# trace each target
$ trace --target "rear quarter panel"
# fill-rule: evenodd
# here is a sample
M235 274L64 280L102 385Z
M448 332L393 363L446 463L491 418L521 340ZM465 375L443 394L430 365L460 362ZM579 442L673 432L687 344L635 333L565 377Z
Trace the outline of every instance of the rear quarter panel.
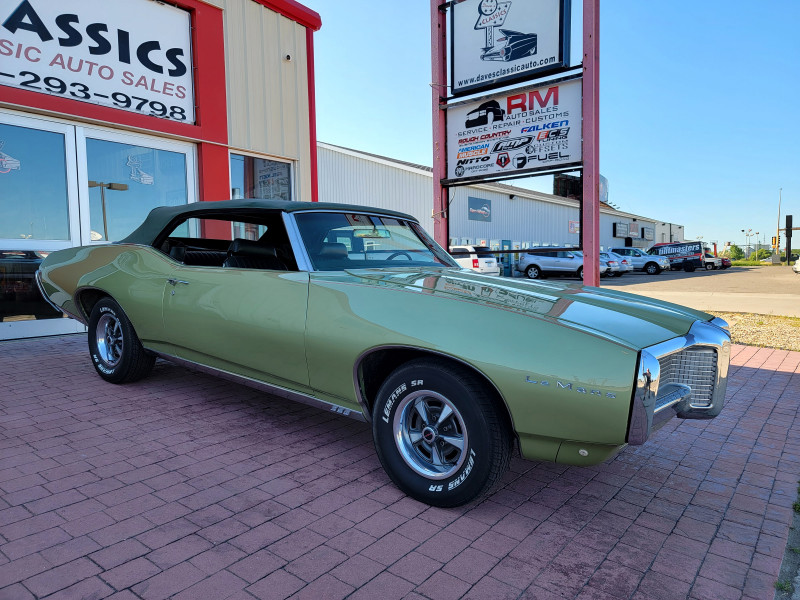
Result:
M145 345L152 341L163 341L162 301L167 279L176 265L169 258L149 246L120 244L114 245L70 248L50 254L41 265L43 289L53 302L68 313L80 316L87 320L89 316L78 301L80 293L88 289L98 290L106 293L119 303L131 321L139 337Z

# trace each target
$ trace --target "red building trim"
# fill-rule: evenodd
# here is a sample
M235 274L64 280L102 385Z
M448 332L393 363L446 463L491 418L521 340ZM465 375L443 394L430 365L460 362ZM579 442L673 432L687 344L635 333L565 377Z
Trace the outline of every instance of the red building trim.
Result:
M258 3L314 31L321 29L321 19L319 14L305 6L293 0L254 0Z
M196 0L176 0L173 4L190 12L192 25L193 58L196 107L196 124L187 124L57 96L2 86L2 101L20 108L30 108L97 121L113 126L119 125L198 140L227 144L227 112L223 25L222 10Z
M314 59L313 30L307 27L306 32L307 64L308 88L309 120L310 144L310 168L311 190L311 202L318 202L318 175L317 152L316 114L315 97L315 82Z

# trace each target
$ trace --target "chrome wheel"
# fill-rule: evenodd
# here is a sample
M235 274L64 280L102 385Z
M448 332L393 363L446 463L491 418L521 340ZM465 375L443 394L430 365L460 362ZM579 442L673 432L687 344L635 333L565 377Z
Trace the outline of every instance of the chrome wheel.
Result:
M414 472L427 478L436 480L445 479L454 474L462 465L466 456L464 449L468 443L466 427L459 411L446 397L431 391L420 390L405 397L397 408L393 421L393 436L399 452L404 461Z
M97 351L101 360L109 367L114 367L121 360L123 351L123 335L120 321L113 315L109 313L104 313L98 321L95 329L97 342Z

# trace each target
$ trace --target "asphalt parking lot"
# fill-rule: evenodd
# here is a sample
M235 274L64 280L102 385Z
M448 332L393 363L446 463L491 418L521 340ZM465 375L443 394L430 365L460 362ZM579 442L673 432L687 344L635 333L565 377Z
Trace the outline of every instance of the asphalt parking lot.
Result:
M128 386L115 386L98 379L89 361L83 335L3 342L0 350L0 598L233 599L257 598L452 599L740 599L772 599L785 548L800 474L800 353L734 346L726 408L715 421L670 422L644 446L626 449L610 462L587 469L514 459L501 489L478 506L438 510L408 499L392 485L378 464L367 425L276 398L159 361L151 378Z
M800 303L797 298L800 293L800 275L796 274L788 266L732 267L728 269L710 271L698 270L692 273L681 271L667 271L652 276L639 272L631 272L619 277L603 277L600 286L644 295L667 301L686 305L700 310L730 312L745 312L800 317Z

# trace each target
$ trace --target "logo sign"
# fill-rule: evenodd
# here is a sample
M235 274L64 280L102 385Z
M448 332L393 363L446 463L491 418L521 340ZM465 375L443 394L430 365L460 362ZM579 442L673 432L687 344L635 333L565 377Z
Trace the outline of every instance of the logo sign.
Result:
M569 24L570 0L464 0L453 4L451 12L451 55L452 93L457 96L483 89L489 89L515 81L520 81L564 69L569 63Z
M2 149L5 143L3 140L0 140L0 174L4 174L8 173L12 170L21 170L21 162L9 155L2 152Z
M124 10L120 10L120 3L106 0L83 0L66 4L63 0L24 0L0 3L0 85L106 106L150 116L189 123L195 122L191 46L191 20L188 12L162 3L148 0L126 0Z
M580 232L580 223L581 222L577 221L570 220L568 225L569 229L568 230L570 234L579 234Z
M640 236L640 231L639 224L637 223L629 223L628 226L629 233L629 237L635 238L639 238Z
M532 172L546 172L573 166L580 166L582 146L581 135L581 79L574 78L549 83L542 87L519 89L492 97L452 104L447 108L447 177L443 183L450 186L486 179L517 176Z
M491 222L491 202L492 201L473 197L468 197L468 220L486 222Z

